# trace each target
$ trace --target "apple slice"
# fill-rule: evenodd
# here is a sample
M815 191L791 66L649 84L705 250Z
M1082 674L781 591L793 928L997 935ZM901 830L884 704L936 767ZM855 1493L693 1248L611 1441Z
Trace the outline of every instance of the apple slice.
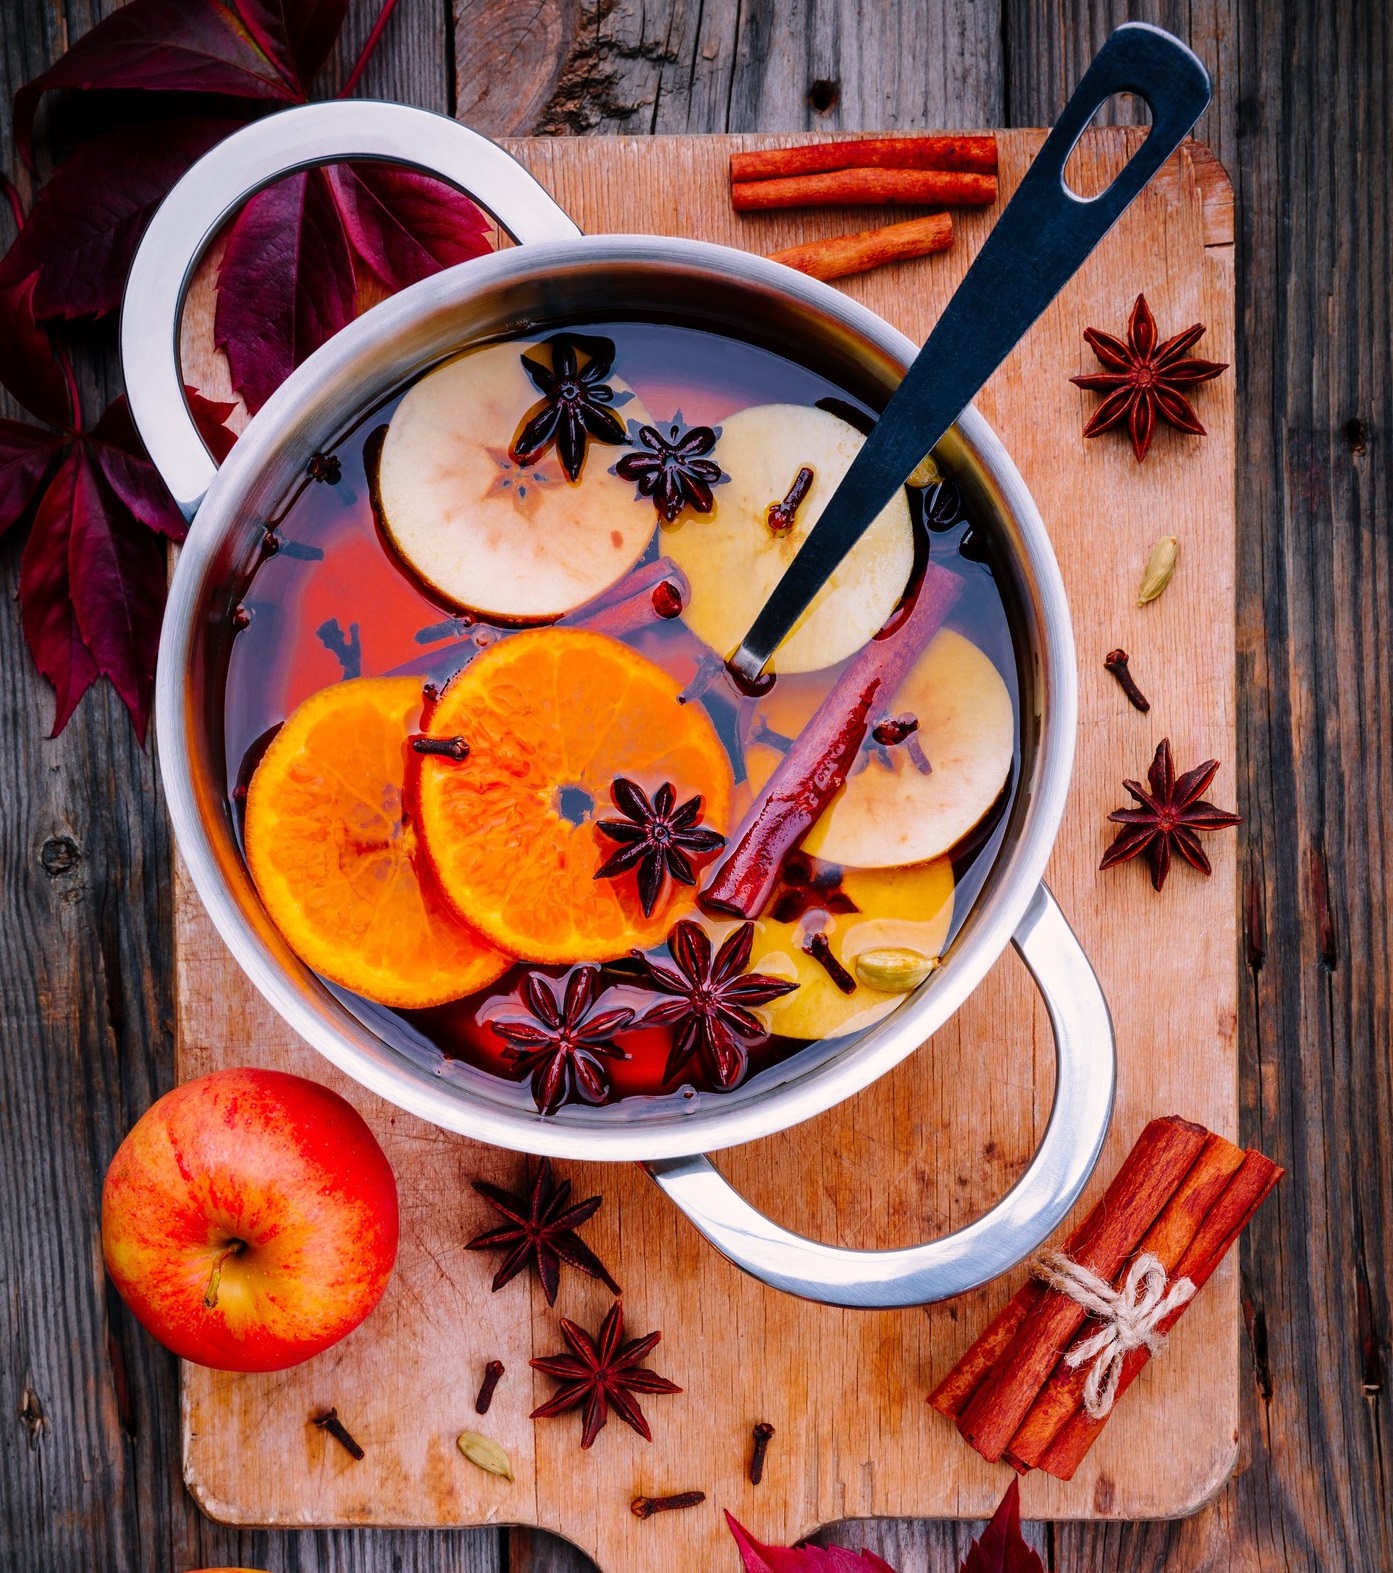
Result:
M634 566L651 540L656 519L651 502L635 499L633 485L609 472L626 447L588 440L578 481L569 481L554 447L524 466L509 452L524 420L539 404L540 394L522 366L524 351L547 365L547 347L509 341L468 352L428 373L408 391L391 419L380 457L376 493L382 522L393 545L417 576L451 603L495 618L540 619L560 616L596 596ZM629 399L616 413L619 424L648 418L638 399ZM606 381L617 394L629 391L620 380L607 374Z
M882 716L913 716L919 724L909 740L881 750L873 748L864 768L852 776L803 841L803 851L849 868L880 868L919 863L941 856L962 839L994 804L1012 766L1016 732L1011 695L992 661L963 635L946 629L936 635L896 694L876 709ZM780 757L775 748L759 740L770 735L794 736L815 709L823 687L808 680L783 679L758 703L745 767L755 792L768 779Z
M731 479L716 489L711 514L685 516L663 527L663 548L686 572L693 592L683 617L717 655L727 656L744 636L836 489L866 439L850 425L826 410L786 404L749 407L725 419L713 456ZM809 671L836 664L862 646L887 620L905 588L913 565L914 541L907 501L900 490L845 558L774 656L774 668L781 674ZM771 525L770 512L788 498L805 466L812 474L805 493Z
M820 892L816 885L808 887L808 908L793 922L766 916L758 921L750 969L785 976L795 974L799 989L761 1008L774 1033L815 1040L863 1030L888 1015L913 987L908 966L911 957L919 958L921 976L934 969L948 936L954 908L954 876L947 858L908 868L845 870L835 891ZM879 961L881 953L894 954L907 974L896 990L875 988L865 978L880 975L873 969L858 970L858 958L868 955ZM857 984L852 992L843 992L827 968L806 948L818 934L824 938L834 962ZM835 896L848 897L856 912L828 912L818 901L844 906Z

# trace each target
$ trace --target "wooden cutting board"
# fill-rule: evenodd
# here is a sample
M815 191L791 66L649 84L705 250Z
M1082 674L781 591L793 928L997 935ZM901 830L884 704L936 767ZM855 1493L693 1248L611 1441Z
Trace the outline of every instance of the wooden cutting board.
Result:
M1011 1476L977 1457L924 1401L933 1384L1020 1281L1021 1272L950 1304L880 1314L827 1309L773 1293L740 1274L706 1245L635 1166L560 1164L580 1195L606 1198L586 1236L623 1284L630 1333L664 1332L651 1364L686 1392L647 1400L651 1445L616 1421L582 1454L577 1416L532 1423L527 1414L553 1390L527 1359L561 1350L560 1314L594 1329L610 1303L602 1286L568 1272L554 1312L526 1277L490 1293L495 1259L463 1248L492 1219L468 1183L478 1176L521 1189L526 1160L429 1127L360 1091L294 1036L238 973L181 869L176 890L178 1067L181 1079L247 1062L288 1069L334 1085L361 1109L385 1146L400 1183L403 1232L398 1272L375 1315L338 1347L295 1371L254 1377L183 1367L184 1469L195 1498L213 1518L250 1525L543 1525L581 1545L607 1572L736 1565L721 1508L778 1544L845 1516L987 1516ZM1121 335L1137 292L1145 291L1164 334L1207 323L1197 354L1233 360L1232 192L1215 159L1193 143L1175 157L994 378L977 402L1012 452L1048 524L1070 595L1078 647L1081 715L1076 775L1048 878L1101 976L1116 1021L1120 1074L1113 1132L1080 1208L1090 1206L1147 1119L1173 1111L1236 1135L1236 838L1211 837L1212 880L1181 866L1158 897L1140 864L1098 874L1123 776L1142 777L1158 741L1169 735L1181 769L1212 756L1224 762L1212 795L1226 807L1234 800L1234 377L1229 373L1197 394L1204 440L1162 429L1143 467L1118 432L1086 443L1080 432L1097 399L1067 381L1096 367L1081 333L1090 324ZM1050 1108L1054 1057L1045 1013L1020 963L1009 952L955 1019L910 1059L848 1103L782 1135L719 1156L721 1169L782 1223L814 1237L867 1248L903 1245L962 1226L1011 1186L1037 1144ZM1165 1358L1150 1365L1071 1484L1032 1474L1022 1484L1027 1517L1162 1517L1192 1512L1225 1482L1238 1458L1238 1289L1227 1262L1183 1321ZM587 231L653 231L763 251L880 222L868 210L737 216L727 206L727 154L796 138L749 137L522 140L512 149ZM992 212L961 213L953 250L845 282L847 291L921 342L992 223ZM206 283L185 317L186 370L207 392L227 387L225 369L210 352ZM1102 129L1087 135L1075 160L1079 189L1098 190L1138 134ZM1176 580L1159 602L1139 610L1135 593L1150 544L1166 533L1182 541ZM517 1480L491 1478L461 1458L454 1440L462 1428L484 1429L509 1451ZM708 1493L703 1507L639 1522L630 1498L696 1488ZM1120 643L1153 704L1149 716L1132 710L1102 663ZM1013 190L1043 134L1001 133L1002 187ZM366 1451L357 1463L307 1421L332 1404ZM753 1423L777 1427L762 1486L745 1479ZM497 1357L508 1369L486 1420L472 1412L481 1368Z

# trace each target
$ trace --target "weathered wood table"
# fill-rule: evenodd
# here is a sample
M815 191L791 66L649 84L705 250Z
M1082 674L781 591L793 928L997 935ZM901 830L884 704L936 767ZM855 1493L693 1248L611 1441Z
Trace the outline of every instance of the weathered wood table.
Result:
M1051 1569L1393 1570L1393 1432L1385 1389L1393 1306L1393 543L1386 449L1393 403L1393 291L1389 261L1393 36L1382 0L1209 0L1136 6L1037 1L709 0L698 6L598 0L402 0L364 85L369 92L447 111L498 135L1047 125L1108 29L1138 11L1186 35L1215 72L1216 102L1198 130L1230 170L1237 202L1239 451L1239 749L1243 1138L1286 1164L1291 1176L1242 1244L1248 1469L1199 1514L1179 1523L1033 1526ZM115 695L95 689L60 740L44 741L53 700L24 652L15 603L21 540L0 543L0 1098L0 1336L4 1365L0 1458L0 1568L175 1570L234 1562L275 1570L577 1571L584 1562L558 1541L521 1532L235 1532L203 1520L180 1482L175 1362L150 1343L103 1281L98 1236L100 1178L122 1133L172 1079L170 845L153 758L139 749ZM25 185L9 134L8 98L114 1L8 0L0 8L5 169ZM956 1569L972 1526L883 1522L841 1527L835 1539L873 1546L905 1573ZM337 69L357 50L377 7L355 0ZM93 408L110 393L109 362L82 370Z

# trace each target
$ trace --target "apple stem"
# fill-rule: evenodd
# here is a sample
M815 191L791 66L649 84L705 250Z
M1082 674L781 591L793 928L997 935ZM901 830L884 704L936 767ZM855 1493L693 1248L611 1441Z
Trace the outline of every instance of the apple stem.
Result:
M204 1307L212 1311L217 1307L222 1268L228 1258L237 1255L246 1248L246 1242L239 1239L233 1239L215 1260L203 1299Z

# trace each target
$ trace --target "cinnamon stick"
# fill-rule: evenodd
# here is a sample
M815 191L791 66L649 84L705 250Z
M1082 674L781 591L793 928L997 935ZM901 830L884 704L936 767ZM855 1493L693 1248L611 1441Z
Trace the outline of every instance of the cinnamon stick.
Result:
M1217 1135L1210 1133L1196 1161L1138 1247L1138 1252L1155 1256L1165 1269L1168 1279L1183 1276L1175 1270L1208 1215L1244 1161L1243 1149ZM1088 1367L1070 1369L1062 1359L1034 1402L1010 1444L1008 1456L1018 1468L1035 1467L1048 1446L1074 1413L1081 1409Z
M1149 1123L1111 1184L1071 1253L1073 1260L1110 1282L1134 1251L1196 1160L1209 1134L1203 1126L1172 1116ZM1041 1389L1087 1314L1082 1306L1064 1294L1047 1289L957 1421L960 1432L983 1457L994 1463L1003 1456Z
M682 569L670 559L660 557L634 569L600 596L565 617L563 623L618 636L679 615L690 598L690 586Z
M960 1416L975 1392L987 1378L1001 1356L1010 1345L1026 1317L1035 1307L1044 1292L1044 1286L1032 1276L1023 1285L971 1346L929 1397L928 1402L941 1413L955 1419ZM1067 1255L1072 1248L1073 1237L1064 1248Z
M988 135L916 135L871 137L731 154L730 163L731 182L743 182L855 168L895 168L996 172L998 162L996 137Z
M1208 1281L1263 1201L1283 1175L1284 1170L1255 1149L1245 1152L1243 1163L1203 1221L1187 1249L1175 1264L1174 1276L1187 1278L1199 1289ZM1107 1422L1094 1419L1080 1408L1070 1418L1038 1459L1038 1467L1057 1478L1069 1480ZM1149 1351L1143 1348L1129 1352L1122 1369L1115 1397L1120 1398L1150 1358ZM1186 1309L1183 1305L1161 1321L1159 1331L1168 1333Z
M876 705L890 702L924 649L942 626L962 590L961 578L930 560L912 606L895 627L868 642L844 670L755 799L731 841L729 850L700 899L711 910L754 919L764 907L775 885L782 860L804 836L844 784L864 739Z
M997 200L996 175L962 171L859 168L765 180L735 182L731 188L732 204L736 211L755 211L812 206L874 205L901 204L925 206L989 206Z
M869 271L891 262L921 257L948 249L953 242L953 226L950 214L943 213L852 234L825 238L770 254L770 259L824 281Z

